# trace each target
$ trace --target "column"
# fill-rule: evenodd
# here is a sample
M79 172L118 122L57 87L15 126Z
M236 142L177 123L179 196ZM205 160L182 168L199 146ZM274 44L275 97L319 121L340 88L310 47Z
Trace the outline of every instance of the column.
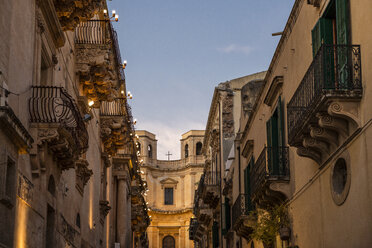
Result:
M128 193L128 181L127 183L128 177L126 176L118 176L117 179L118 188L117 199L117 234L116 232L117 241L121 247L130 247L131 241L131 202L127 199Z

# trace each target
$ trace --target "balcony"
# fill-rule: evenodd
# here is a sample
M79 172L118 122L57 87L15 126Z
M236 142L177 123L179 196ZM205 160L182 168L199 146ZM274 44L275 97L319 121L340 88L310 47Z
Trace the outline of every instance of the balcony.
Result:
M237 235L245 238L248 240L250 239L250 235L252 232L252 228L256 221L256 219L250 215L250 211L253 211L253 207L251 201L250 196L246 194L240 194L236 200L233 206L232 211L232 225L233 229L237 234Z
M109 20L89 20L81 23L75 28L75 40L77 55L77 69L79 76L80 83L82 86L84 94L91 100L95 101L96 103L95 107L99 107L99 101L113 101L118 95L117 89L120 85L124 84L125 80L124 70L122 66L122 60L119 47L117 34Z
M217 206L219 202L220 198L220 180L221 180L219 172L211 172L211 171L206 173L204 180L204 186L203 190L202 197L204 203L209 205L211 209L215 209Z
M301 156L308 157L322 165L337 148L360 127L360 113L358 109L359 102L362 97L361 53L359 45L323 45L315 57L299 86L287 106L288 112L288 136L289 144L298 148L297 153Z
M254 202L262 206L269 205L283 201L289 197L289 184L288 184L290 175L289 166L288 147L265 147L253 167L250 172L251 192L251 197Z
M105 153L114 156L120 153L126 155L130 157L134 153L132 141L132 137L130 135L134 130L132 118L130 109L125 99L116 99L110 102L103 101L100 106L101 132L101 137L103 142L104 148ZM118 152L120 148L121 152Z
M197 219L195 218L191 218L190 221L189 234L189 238L190 240L194 240L194 238L197 226L198 222L197 224Z
M81 116L77 106L73 98L68 94L64 88L51 86L32 86L32 95L29 101L29 105L30 121L34 127L38 130L37 134L38 144L46 143L61 169L65 169L74 168L75 162L82 153L86 152L88 145L88 133L86 129L85 124ZM41 162L43 165L44 161Z

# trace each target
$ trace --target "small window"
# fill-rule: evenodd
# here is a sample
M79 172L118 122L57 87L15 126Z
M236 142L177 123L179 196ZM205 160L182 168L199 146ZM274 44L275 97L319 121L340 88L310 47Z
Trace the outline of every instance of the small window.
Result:
M165 198L164 204L167 205L173 205L173 188L165 188L164 193L164 200Z
M186 159L189 155L188 144L186 144L185 147L185 157Z
M15 183L16 185L15 178L15 162L8 157L7 163L6 178L5 191L5 195L10 199L14 198L13 197L13 194L15 194Z
M152 146L150 145L148 145L148 157L151 158L152 158Z
M81 228L80 214L78 213L77 212L76 221L76 226L79 228Z
M163 246L161 247L166 248L175 248L175 239L171 236L169 235L163 238Z
M350 188L351 180L350 167L349 163L349 159L344 159L346 158L342 157L337 159L337 160L333 166L331 174L331 181L332 195L334 202L338 205L342 205L343 203L346 199Z
M49 177L48 188L49 193L53 195L54 197L55 195L55 181L53 176L52 175Z
M138 150L141 154L141 143L138 142L137 144L138 146Z
M196 145L196 155L201 155L202 153L202 143L200 142L199 141Z

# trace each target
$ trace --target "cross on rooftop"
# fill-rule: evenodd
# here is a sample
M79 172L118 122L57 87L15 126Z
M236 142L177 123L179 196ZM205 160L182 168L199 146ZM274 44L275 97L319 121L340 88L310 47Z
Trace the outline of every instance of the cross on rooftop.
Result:
M168 156L168 160L170 160L170 156L173 154L170 154L169 150L167 154L164 155Z

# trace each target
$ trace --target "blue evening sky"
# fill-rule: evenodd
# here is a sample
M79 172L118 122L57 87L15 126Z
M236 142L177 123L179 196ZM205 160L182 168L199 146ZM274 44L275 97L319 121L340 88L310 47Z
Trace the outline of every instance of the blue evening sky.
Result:
M271 34L283 30L293 4L294 0L133 0L111 0L109 4L109 11L115 9L119 16L119 22L114 24L119 36L119 42L123 60L127 60L126 77L127 89L135 96L129 102L133 109L133 116L139 121L135 129L145 129L156 134L158 141L158 158L165 159L165 153L169 150L173 155L170 159L178 159L180 152L179 140L182 134L192 129L205 129L214 88L219 83L253 73L266 70L269 65L280 36L272 37Z

